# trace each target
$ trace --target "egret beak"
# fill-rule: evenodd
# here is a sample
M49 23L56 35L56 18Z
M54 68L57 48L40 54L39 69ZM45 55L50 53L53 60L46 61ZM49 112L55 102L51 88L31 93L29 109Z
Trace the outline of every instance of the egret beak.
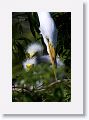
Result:
M32 67L32 64L28 64L26 66L28 72Z
M55 75L55 80L57 81L56 71L56 67L55 62L56 64L55 60L56 62L56 56L55 49L49 40L48 42L48 47L50 59L53 67L54 77Z
M48 43L49 54L51 61L52 65L54 65L56 60L56 56L55 49L49 40Z

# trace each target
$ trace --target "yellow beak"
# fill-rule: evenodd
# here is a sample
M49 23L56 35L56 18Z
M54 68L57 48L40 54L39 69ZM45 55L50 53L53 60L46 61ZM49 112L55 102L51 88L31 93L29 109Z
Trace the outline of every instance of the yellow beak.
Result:
M31 52L33 53L26 53L26 58L31 58L37 53Z
M31 53L30 54L30 58L31 58L37 53L33 52Z
M28 72L32 67L32 64L28 64L26 66Z
M54 65L55 64L56 56L55 50L51 42L49 40L48 42L48 46L49 54L51 61L52 65Z
M48 47L50 59L53 67L54 77L55 75L55 79L57 82L56 69L56 64L55 66L56 56L55 49L51 43L52 42L48 41Z

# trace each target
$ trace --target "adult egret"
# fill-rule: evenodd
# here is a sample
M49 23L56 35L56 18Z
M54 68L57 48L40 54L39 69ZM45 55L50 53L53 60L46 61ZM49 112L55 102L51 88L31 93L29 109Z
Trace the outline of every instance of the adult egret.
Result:
M55 63L56 65L56 55L55 51L57 43L57 36L58 32L56 28L56 26L50 14L51 13L45 12L38 12L39 21L40 23L40 27L39 28L44 40L44 44L45 43L47 47L47 51L50 57L51 62L53 66L55 77L56 79Z

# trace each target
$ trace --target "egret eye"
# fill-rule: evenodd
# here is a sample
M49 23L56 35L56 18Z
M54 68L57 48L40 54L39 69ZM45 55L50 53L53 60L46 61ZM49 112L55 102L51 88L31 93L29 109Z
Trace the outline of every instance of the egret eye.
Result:
M26 53L26 58L30 58L30 54L28 53Z
M46 35L47 42L49 42L49 39Z

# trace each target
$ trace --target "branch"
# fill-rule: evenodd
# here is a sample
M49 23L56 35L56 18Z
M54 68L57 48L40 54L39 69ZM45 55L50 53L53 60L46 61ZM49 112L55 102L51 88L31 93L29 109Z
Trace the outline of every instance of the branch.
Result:
M31 93L32 93L32 91L36 92L34 93L41 92L45 91L51 88L54 88L52 87L58 84L63 82L64 83L65 83L65 84L68 88L72 87L66 84L65 82L71 81L69 80L71 79L65 79L63 80L58 80L49 84L49 85L44 87L43 85L43 87L39 86L42 88L39 88L39 87L33 90L34 89L29 89L28 87L20 86L12 86L12 90L17 90L15 91L21 92L22 89L25 93L25 91Z
M44 87L40 89L35 90L35 92L42 92L50 88L59 83L61 83L61 80L60 80L53 82L46 87Z
M28 87L20 86L12 86L12 90L15 91L21 92L23 89L24 93L25 91L31 93L33 91L27 88Z

